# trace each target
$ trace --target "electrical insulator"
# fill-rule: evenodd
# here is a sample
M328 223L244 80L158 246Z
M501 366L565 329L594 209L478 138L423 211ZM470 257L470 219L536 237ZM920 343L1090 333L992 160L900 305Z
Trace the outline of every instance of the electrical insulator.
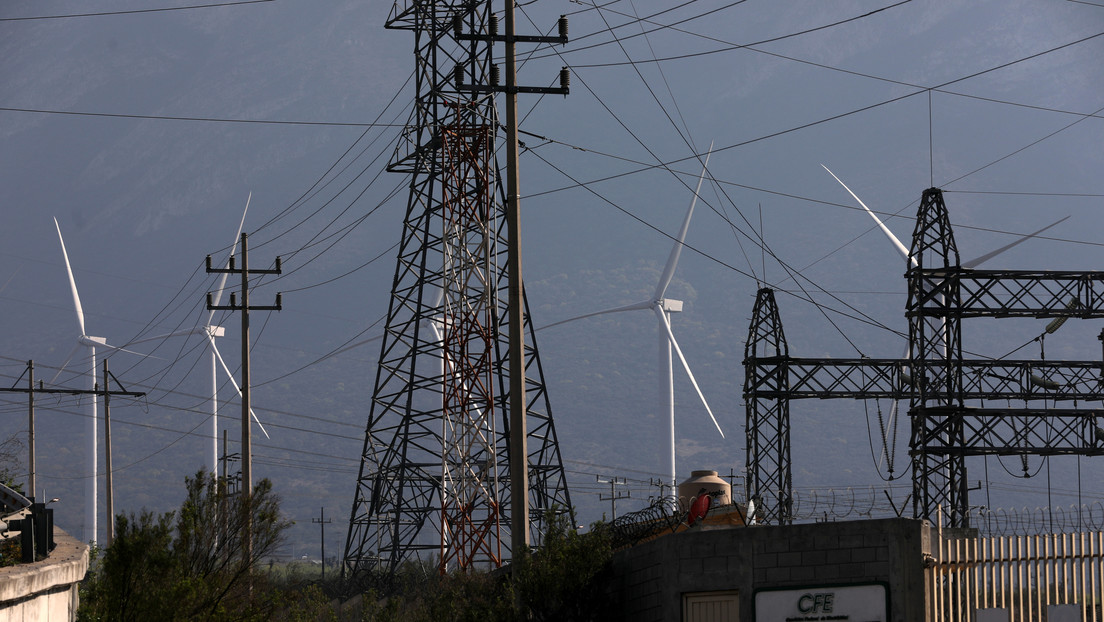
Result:
M455 85L458 87L462 86L464 82L464 70L461 64L457 64L454 68L453 72Z
M1047 334L1052 334L1055 332L1067 321L1068 317L1060 317L1053 320L1046 325L1045 332ZM1081 305L1077 298L1071 298L1066 305L1066 309L1070 310L1074 310L1082 306Z
M461 36L463 23L462 16L456 15L453 19L453 29L455 38L459 38Z
M568 39L568 21L565 15L560 15L558 22L558 31L560 39Z
M565 90L565 91L569 89L570 83L570 71L567 67L563 67L560 72L560 88Z
M490 17L489 27L489 31L491 35L497 35L499 31L499 19L497 14L492 13Z
M500 78L500 72L499 65L495 64L492 64L490 70L490 81L491 85L496 86L499 84Z

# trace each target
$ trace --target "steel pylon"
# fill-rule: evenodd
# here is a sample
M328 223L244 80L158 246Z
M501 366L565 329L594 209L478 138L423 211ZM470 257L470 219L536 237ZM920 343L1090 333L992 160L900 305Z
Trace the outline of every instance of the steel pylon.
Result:
M395 4L386 26L415 33L415 106L388 169L410 175L410 190L376 376L344 554L345 575L392 574L405 561L433 563L440 572L497 567L510 557L509 395L508 336L514 329L526 332L526 412L530 490L530 529L538 543L549 515L572 511L534 333L526 304L524 326L509 326L505 196L495 156L499 123L492 94L460 89L457 78L491 84L491 43L458 34L492 31L490 2L409 0Z
M1104 456L1104 409L1076 408L1078 401L1100 401L1104 384L1104 361L966 359L962 350L963 319L1008 317L1104 319L1104 272L985 270L962 267L941 190L933 188L924 191L919 208L906 279L908 288L909 354L903 359L853 359L799 358L789 356L773 292L760 289L749 331L744 361L748 443L747 468L748 496L759 495L759 517L765 522L787 523L792 495L789 405L791 399L875 399L910 400L913 516L955 527L969 527L967 458L974 456ZM985 400L1018 401L1048 400L1052 405L1041 408L984 408ZM1073 401L1075 408L1058 408L1058 403ZM1061 323L1050 323L1045 333L1055 331Z
M745 384L744 389L747 412L746 467L746 495L749 500L755 500L759 510L757 519L768 524L789 524L792 519L792 501L789 400L790 388L786 362L790 356L773 290L768 288L760 288L757 293L749 334L745 347Z

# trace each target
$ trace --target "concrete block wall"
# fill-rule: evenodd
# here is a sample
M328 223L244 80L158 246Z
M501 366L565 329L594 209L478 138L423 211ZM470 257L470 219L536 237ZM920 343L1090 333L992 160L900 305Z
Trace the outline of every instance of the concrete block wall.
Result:
M924 618L924 555L930 552L930 530L924 521L909 519L878 520L689 531L667 535L620 552L614 556L615 587L613 597L624 620L667 622L681 619L682 595L686 593L738 590L741 620L752 620L754 594L757 589L882 582L888 585L893 622L905 622Z
M0 622L44 621L61 622L74 620L79 602L78 587L88 570L89 558L88 546L71 537L63 531L55 527L54 536L56 547L44 561L0 568Z

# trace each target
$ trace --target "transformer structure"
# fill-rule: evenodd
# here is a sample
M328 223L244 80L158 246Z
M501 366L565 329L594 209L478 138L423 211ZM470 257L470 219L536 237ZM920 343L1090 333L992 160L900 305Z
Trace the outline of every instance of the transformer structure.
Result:
M911 428L909 445L913 463L913 515L936 523L941 509L945 524L952 527L969 527L969 507L966 459L971 456L1104 456L1104 429L1097 423L1104 410L1076 408L1076 401L1101 400L1104 380L1104 361L965 359L962 348L962 320L981 317L1083 318L1104 319L1104 272L1007 271L962 268L941 190L932 187L923 193L913 237L906 280L908 285L909 357L902 359L846 359L789 357L773 293L762 289L757 297L744 358L748 445L746 495L761 500L759 517L765 522L790 524L792 492L788 402L794 399L909 399ZM1027 402L1045 400L1055 404L1050 408L990 408L968 405L985 401ZM1073 401L1075 408L1058 408L1057 403Z
M493 38L459 34L494 32L496 23L488 2L411 0L395 4L386 27L413 31L415 40L415 108L387 170L411 175L409 195L344 554L345 577L390 575L406 560L432 561L440 572L497 567L510 557L510 545L509 352L509 331L525 331L527 458L529 466L529 525L538 540L548 515L570 512L571 505L532 326L525 307L523 326L509 326L505 197L495 157L498 122L492 90L473 90L469 84L491 84Z

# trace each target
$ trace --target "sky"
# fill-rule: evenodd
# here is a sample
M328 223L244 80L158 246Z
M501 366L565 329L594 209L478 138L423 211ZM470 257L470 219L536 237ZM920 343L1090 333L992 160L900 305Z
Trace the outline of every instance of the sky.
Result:
M563 65L573 71L569 96L523 96L521 177L526 288L536 326L647 298L655 287L711 144L709 171L669 295L686 303L673 329L726 436L720 438L683 374L675 383L679 470L709 468L738 476L745 465L742 351L757 287L774 286L792 355L897 357L904 348L904 262L844 189L820 165L828 166L908 244L920 195L928 186L943 188L962 259L972 258L1067 215L1070 219L986 265L1006 269L1094 270L1100 263L1104 158L1104 5L1064 0L984 1L661 2L621 0L599 4L542 0L519 7L519 29L549 33L562 13L571 20L569 44L522 48L521 82L549 86ZM203 8L158 0L10 1L0 7L0 314L0 384L15 384L29 359L47 382L65 360L79 332L52 216L63 231L90 333L119 345L204 323L204 294L216 286L203 269L204 256L225 257L247 201L252 266L281 256L286 275L264 280L252 296L264 301L283 291L283 311L253 317L254 405L272 438L260 441L255 472L273 479L295 524L288 555L315 554L319 507L332 519L330 544L344 540L377 353L362 347L317 363L326 354L379 332L390 292L408 179L383 170L412 103L412 33L384 28L391 6L381 2L278 0ZM537 333L573 498L586 524L610 510L597 479L620 475L632 481L618 512L643 507L665 471L665 425L657 408L656 318L642 312L582 320ZM211 443L206 405L210 371L200 338L132 345L147 356L112 355L112 371L128 390L148 391L147 399L117 402L116 509L168 511L180 501L183 478L205 464ZM878 403L839 401L793 405L794 486L800 491L861 488L906 499L909 478L885 482L886 468L870 456ZM1101 499L1100 468L1089 460L1054 460L1051 497L1045 493L1049 466L1033 458L1024 469L1019 460L971 463L970 477L991 483L971 498L989 506L1068 504ZM59 465L81 465L86 400L54 398L39 403L39 486L54 498L62 527L82 528L83 476ZM965 328L967 348L1001 357L1039 334L1046 320L976 320ZM1098 325L1073 321L1045 341L1047 359L1099 360ZM0 434L26 433L25 395L5 396ZM217 314L227 334L218 342L231 370L239 365L237 316ZM897 478L906 472L907 429L896 440ZM84 387L88 381L70 367L55 380L59 386ZM225 421L236 416L237 401L223 385ZM1036 343L1017 356L1040 357Z

